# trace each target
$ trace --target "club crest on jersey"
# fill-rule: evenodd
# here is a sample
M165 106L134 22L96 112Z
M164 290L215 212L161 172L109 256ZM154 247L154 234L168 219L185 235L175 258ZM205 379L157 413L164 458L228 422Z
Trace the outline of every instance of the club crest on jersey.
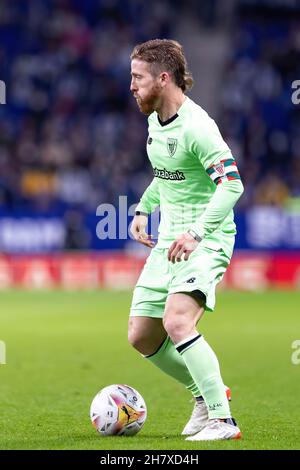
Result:
M173 138L167 138L167 146L170 157L173 157L176 151L177 147L177 139Z
M217 173L222 176L225 175L225 168L223 163L219 163L215 165L214 164L214 168Z

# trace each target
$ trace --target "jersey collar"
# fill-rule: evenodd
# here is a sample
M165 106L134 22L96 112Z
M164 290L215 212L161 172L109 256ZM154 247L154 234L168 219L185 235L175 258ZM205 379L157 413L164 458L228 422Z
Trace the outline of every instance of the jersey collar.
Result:
M161 120L157 114L158 121L161 126L165 126L171 123L172 122L178 117L178 113L176 113L176 114L169 118L168 120L164 121Z
M157 113L157 118L160 125L161 126L163 127L166 126L171 123L177 118L179 117L179 114L182 109L187 102L188 100L188 98L187 95L184 101L180 107L177 113L171 117L167 120L166 121L162 121L159 117L159 116Z

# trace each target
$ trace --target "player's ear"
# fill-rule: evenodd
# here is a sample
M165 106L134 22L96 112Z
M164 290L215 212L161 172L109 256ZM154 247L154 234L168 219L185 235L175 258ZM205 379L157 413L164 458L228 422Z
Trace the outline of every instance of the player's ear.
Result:
M170 80L170 75L166 72L162 72L159 77L160 83L162 87L166 86L169 82Z

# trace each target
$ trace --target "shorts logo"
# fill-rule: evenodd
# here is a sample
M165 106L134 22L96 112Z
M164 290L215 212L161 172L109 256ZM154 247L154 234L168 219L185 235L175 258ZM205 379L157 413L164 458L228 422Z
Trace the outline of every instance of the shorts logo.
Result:
M193 277L189 279L185 282L190 283L195 283L193 282L197 279L194 277Z
M173 138L167 138L167 146L170 157L173 157L176 151L177 147L177 139Z
M151 144L153 140L152 137L149 136L148 141L147 140L148 145L152 145Z

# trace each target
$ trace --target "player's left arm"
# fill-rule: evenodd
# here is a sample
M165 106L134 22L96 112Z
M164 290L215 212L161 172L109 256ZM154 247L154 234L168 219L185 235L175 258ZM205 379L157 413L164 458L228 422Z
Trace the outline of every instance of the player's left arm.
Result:
M236 163L233 157L231 157L209 167L207 172L217 186L217 187L206 209L199 219L189 228L196 233L198 237L202 239L216 230L224 220L233 208L242 194L244 189ZM216 170L216 167L219 171L219 174Z
M216 126L211 136L198 144L197 149L200 160L206 170L208 175L217 186L215 191L203 214L190 228L189 232L179 236L171 245L168 254L168 259L173 262L181 260L182 255L184 255L184 260L188 260L189 256L197 247L200 242L208 235L215 231L231 211L242 194L244 189L236 163L227 145L223 140Z
M184 254L184 261L188 260L189 256L197 247L200 242L209 234L216 230L233 208L243 192L243 185L240 179L236 178L237 179L226 180L222 180L218 185L215 192L201 217L193 224L188 232L179 236L171 245L168 254L168 259L174 263L176 261L181 261L182 254Z

